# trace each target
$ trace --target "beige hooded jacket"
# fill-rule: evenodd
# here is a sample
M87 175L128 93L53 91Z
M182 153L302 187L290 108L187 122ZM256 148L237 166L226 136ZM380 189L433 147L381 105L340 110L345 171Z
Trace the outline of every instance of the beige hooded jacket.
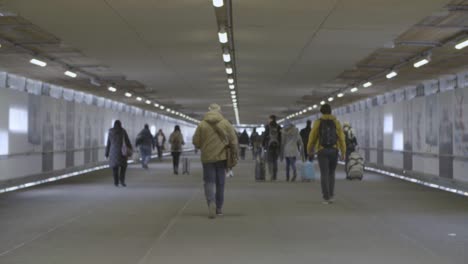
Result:
M231 147L237 148L237 136L233 127L222 115L219 111L210 111L206 113L204 118L197 128L193 137L193 143L195 147L201 150L201 161L204 163L211 163L219 161L227 160L226 145L228 141ZM224 133L225 138L222 140L218 134L212 126L218 126Z

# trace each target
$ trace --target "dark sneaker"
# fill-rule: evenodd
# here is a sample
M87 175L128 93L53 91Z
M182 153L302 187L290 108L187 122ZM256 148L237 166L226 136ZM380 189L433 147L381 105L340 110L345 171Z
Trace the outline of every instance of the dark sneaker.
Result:
M122 183L120 184L124 187L126 187L128 186L124 183Z
M223 216L223 214L222 209L216 209L216 215L219 216Z
M210 203L208 206L208 218L213 219L216 217L216 208L214 204Z

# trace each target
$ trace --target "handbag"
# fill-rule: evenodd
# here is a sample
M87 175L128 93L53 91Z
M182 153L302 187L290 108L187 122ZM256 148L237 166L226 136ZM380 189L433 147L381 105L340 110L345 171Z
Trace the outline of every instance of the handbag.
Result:
M230 143L225 133L216 125L211 124L207 122L212 128L216 133L220 139L225 145L226 153L226 165L228 169L231 169L237 165L238 161L238 154L236 148L230 144Z
M122 141L121 153L123 156L128 158L132 156L133 154L133 149L127 146L126 141L126 134L124 131Z

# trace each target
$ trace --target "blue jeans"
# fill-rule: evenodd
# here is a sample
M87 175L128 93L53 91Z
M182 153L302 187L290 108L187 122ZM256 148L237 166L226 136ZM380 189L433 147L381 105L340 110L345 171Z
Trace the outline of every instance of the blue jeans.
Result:
M143 145L139 147L141 155L141 164L144 166L148 164L151 158L152 151L152 147L150 146L145 146Z
M226 174L226 161L217 161L219 162L207 163L203 163L203 171L204 187L206 199L208 204L215 203L218 210L222 209L224 201L224 190Z
M286 176L288 181L289 181L290 175L290 168L292 168L293 172L293 180L295 180L297 175L296 162L296 157L286 157Z

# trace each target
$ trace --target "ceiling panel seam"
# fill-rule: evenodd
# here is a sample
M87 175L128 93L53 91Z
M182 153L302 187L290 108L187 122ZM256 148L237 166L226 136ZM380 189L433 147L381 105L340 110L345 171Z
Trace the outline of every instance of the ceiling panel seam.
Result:
M112 5L108 0L103 0L105 4L109 7L114 14L119 17L130 30L139 38L149 51L150 53L154 53L153 45L144 38L140 33L135 26L130 23L124 16L120 14L118 10L114 7ZM167 62L164 59L158 52L156 52L157 56L161 61L177 78L178 79L182 80L185 86L191 88L193 88L187 80L180 74Z

